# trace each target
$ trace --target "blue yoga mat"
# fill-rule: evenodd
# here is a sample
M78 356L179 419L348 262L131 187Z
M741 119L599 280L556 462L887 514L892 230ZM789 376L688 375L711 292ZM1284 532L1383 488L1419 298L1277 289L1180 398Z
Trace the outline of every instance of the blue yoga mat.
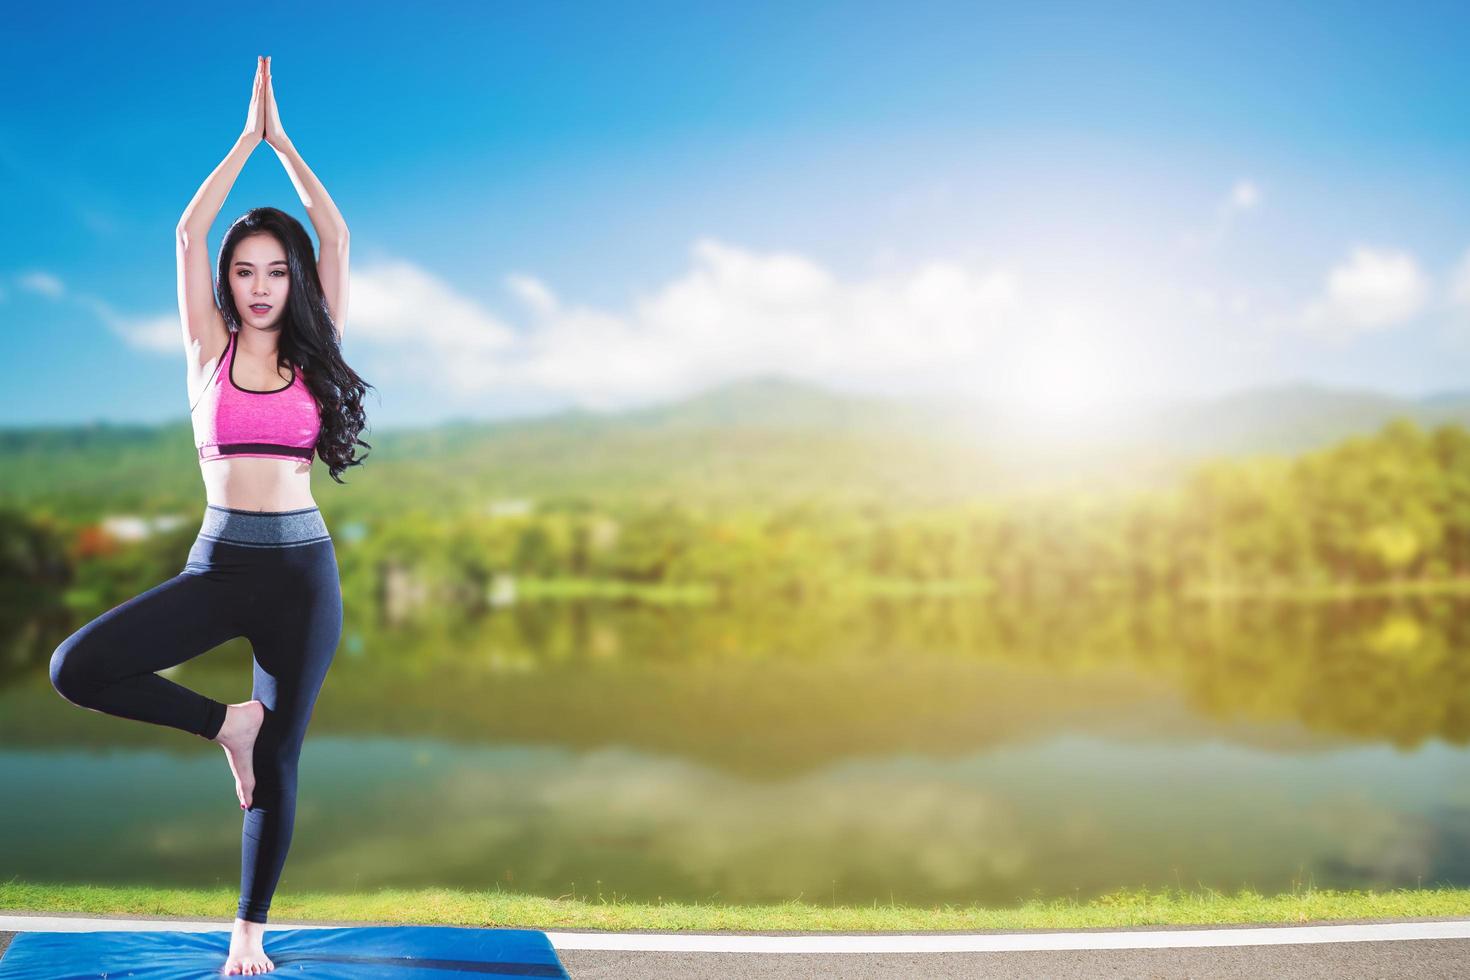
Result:
M267 930L262 943L276 969L257 976L346 980L357 978L411 980L468 976L558 978L570 979L543 931L445 926L377 926ZM0 980L78 980L96 978L134 978L138 980L202 980L219 977L229 950L230 930L211 932L147 931L40 932L18 934L0 960Z

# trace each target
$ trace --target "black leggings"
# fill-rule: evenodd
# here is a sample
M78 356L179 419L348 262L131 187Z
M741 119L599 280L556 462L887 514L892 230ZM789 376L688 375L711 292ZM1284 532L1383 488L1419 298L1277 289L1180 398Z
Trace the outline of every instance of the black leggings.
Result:
M317 507L267 513L209 506L182 573L100 615L64 640L51 657L50 678L57 691L71 703L121 717L172 727L212 740L224 723L227 706L154 673L187 661L236 636L246 636L254 653L253 699L263 702L266 714L253 751L255 783L251 806L243 816L239 918L264 924L289 849L295 816L298 761L310 716L341 636L343 609L334 545Z

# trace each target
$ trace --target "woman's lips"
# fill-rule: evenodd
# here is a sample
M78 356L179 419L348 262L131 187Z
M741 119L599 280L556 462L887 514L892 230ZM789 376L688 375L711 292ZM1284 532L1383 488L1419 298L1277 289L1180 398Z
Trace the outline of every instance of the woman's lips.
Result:
M255 312L268 312L272 307L268 304L252 304L250 309Z

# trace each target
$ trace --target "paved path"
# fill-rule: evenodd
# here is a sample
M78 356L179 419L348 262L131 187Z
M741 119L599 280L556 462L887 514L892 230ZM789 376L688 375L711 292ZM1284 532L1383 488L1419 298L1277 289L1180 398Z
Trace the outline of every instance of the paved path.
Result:
M1379 920L1307 924L1217 927L1163 926L1144 929L1048 930L1017 932L937 932L898 934L808 932L723 933L546 931L573 980L709 978L768 980L791 978L1031 978L1133 977L1249 980L1261 976L1296 978L1416 977L1428 980L1470 977L1470 919ZM0 957L18 931L82 931L104 929L228 931L230 923L173 918L23 914L0 910ZM393 924L356 922L295 923L271 922L267 930Z

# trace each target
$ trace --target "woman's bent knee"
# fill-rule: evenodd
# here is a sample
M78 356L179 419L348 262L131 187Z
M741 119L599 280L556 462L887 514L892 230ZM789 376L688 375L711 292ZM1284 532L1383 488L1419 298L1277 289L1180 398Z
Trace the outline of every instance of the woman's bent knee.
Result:
M86 654L81 642L83 631L78 631L62 642L52 654L49 666L49 676L53 687L63 698L75 704L82 704L93 685L89 678L89 672L86 668Z

